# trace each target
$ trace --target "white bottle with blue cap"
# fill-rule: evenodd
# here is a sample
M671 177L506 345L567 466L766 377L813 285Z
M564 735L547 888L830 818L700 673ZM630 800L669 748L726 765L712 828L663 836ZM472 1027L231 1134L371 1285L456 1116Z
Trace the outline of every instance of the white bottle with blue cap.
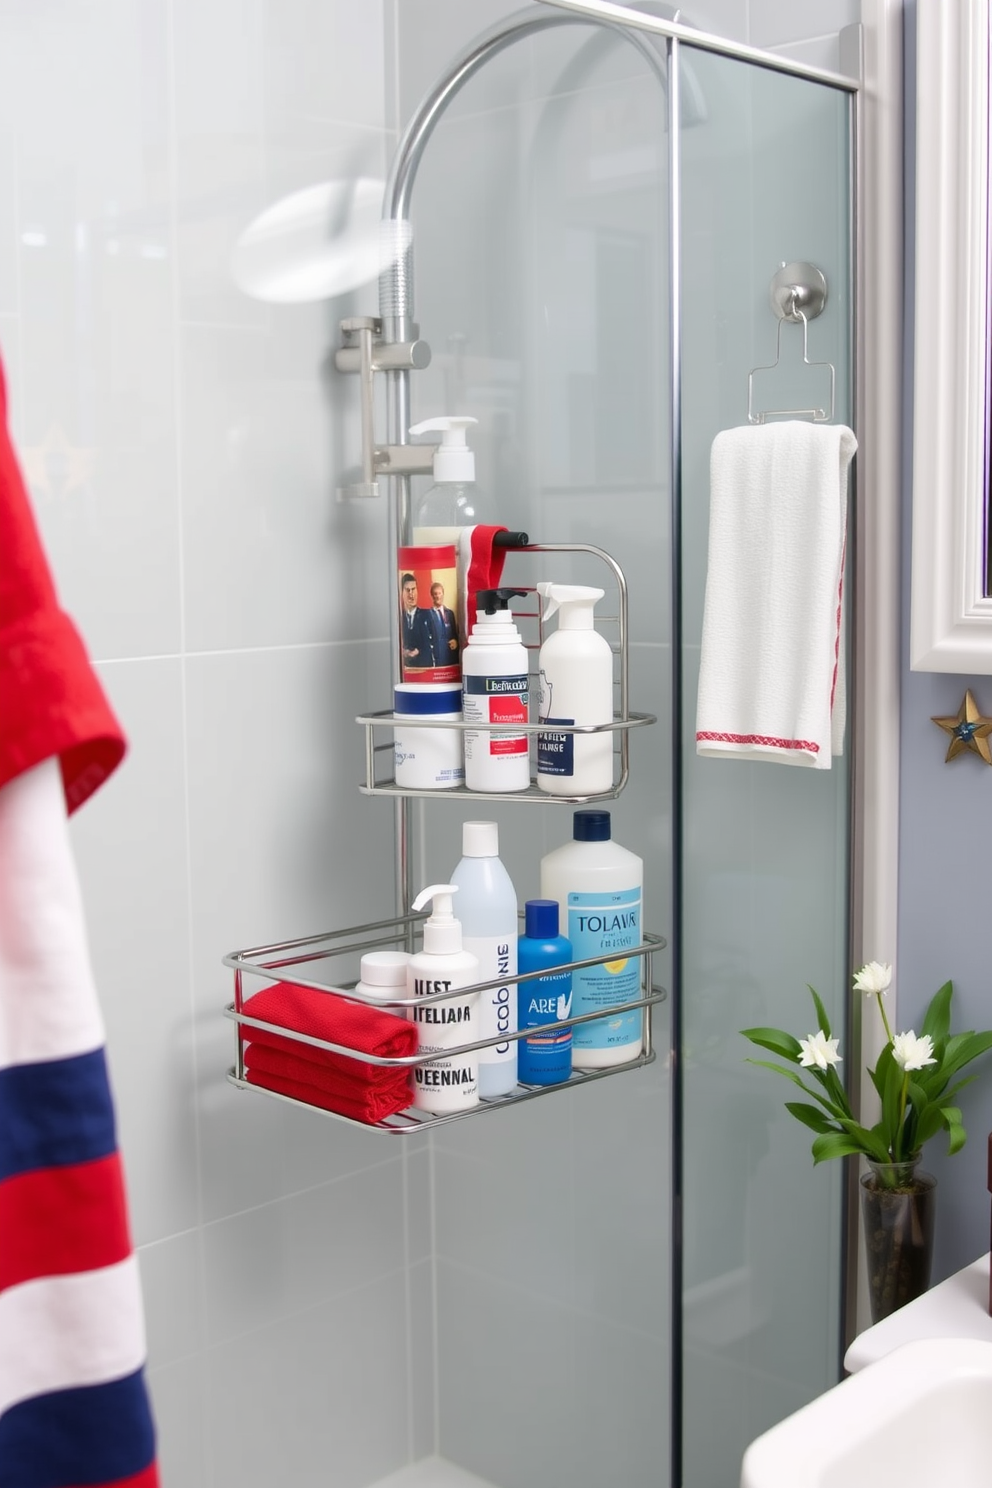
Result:
M586 809L573 813L573 841L545 855L541 862L541 896L558 902L562 932L570 941L575 961L609 955L607 962L573 972L573 1017L602 1011L605 1017L573 1026L573 1066L577 1069L597 1069L628 1062L642 1052L642 1009L612 1014L611 1008L640 1000L643 958L628 953L642 942L643 859L611 840L611 820L609 811Z
M394 779L397 786L410 790L450 789L463 784L465 776L462 732L457 729L413 727L414 720L430 718L438 722L462 720L460 684L443 683L433 684L401 683L394 686L394 714L398 722L394 730Z

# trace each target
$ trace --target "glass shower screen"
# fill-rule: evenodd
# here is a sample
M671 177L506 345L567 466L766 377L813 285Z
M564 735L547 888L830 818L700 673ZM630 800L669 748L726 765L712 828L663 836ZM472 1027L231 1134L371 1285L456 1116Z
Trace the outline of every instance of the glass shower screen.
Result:
M692 743L707 537L709 447L718 429L745 422L749 368L773 360L777 323L767 302L770 278L784 260L810 258L829 280L828 309L810 328L810 354L837 366L837 419L848 418L850 296L847 95L680 44L676 172L672 172L667 42L574 20L501 50L455 96L427 144L412 195L416 321L434 353L430 368L411 377L411 422L444 414L474 415L481 519L524 529L539 543L587 543L609 550L625 572L630 592L632 706L660 720L632 735L630 784L610 806L615 839L645 858L645 925L679 946L655 971L671 995L655 1016L656 1062L648 1068L440 1129L406 1159L433 1206L433 1245L415 1304L420 1412L427 1445L497 1488L670 1487L673 1444L688 1488L737 1488L742 1450L754 1435L837 1378L841 1280L840 1172L812 1169L807 1144L769 1076L748 1066L740 1028L759 1022L805 1023L809 980L842 1024L846 970L848 777L846 756L830 772L695 759ZM413 849L423 882L444 881L458 857L464 817L493 817L520 901L539 895L539 857L571 836L571 808L556 803L460 803L415 812ZM774 405L793 395L797 346L787 337ZM504 583L556 577L511 556ZM595 572L575 558L563 578L596 584Z
M682 1376L684 1488L737 1488L742 1451L750 1439L839 1379L842 1269L841 1163L812 1168L809 1132L784 1110L784 1100L801 1097L788 1083L744 1062L755 1050L738 1032L749 1025L781 1026L803 1036L815 1030L807 982L821 993L837 1034L845 1028L848 963L848 843L850 732L830 771L695 755L694 732L708 532L710 447L717 431L746 423L750 370L775 361L779 323L769 302L770 281L783 262L809 260L823 272L828 286L824 312L809 324L809 359L836 368L836 422L851 424L851 260L849 95L843 91L695 50L682 52L707 107L705 122L683 133L681 160L683 738L684 742L681 975L683 1258ZM754 410L829 406L829 370L803 365L803 327L784 322L778 370L754 375Z

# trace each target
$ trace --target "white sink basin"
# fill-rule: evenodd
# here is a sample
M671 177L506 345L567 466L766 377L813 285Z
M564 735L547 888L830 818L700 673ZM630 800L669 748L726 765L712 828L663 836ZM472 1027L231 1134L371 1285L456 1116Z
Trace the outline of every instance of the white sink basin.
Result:
M751 1443L743 1458L741 1488L880 1488L899 1483L953 1484L957 1488L985 1488L992 1480L992 1342L970 1338L928 1339L906 1343L831 1389Z

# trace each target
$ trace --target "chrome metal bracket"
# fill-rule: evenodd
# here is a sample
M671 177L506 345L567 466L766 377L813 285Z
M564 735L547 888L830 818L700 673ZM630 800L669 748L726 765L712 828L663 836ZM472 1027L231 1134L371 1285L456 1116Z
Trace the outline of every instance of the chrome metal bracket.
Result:
M380 446L376 444L374 426L374 373L379 372L405 370L422 370L431 363L431 350L426 342L416 337L410 341L391 343L382 340L382 320L377 317L354 317L341 320L342 345L335 351L334 364L339 372L359 374L361 389L362 481L338 487L338 500L374 497L379 495L377 475L381 473L402 474L429 473L433 466L434 446Z

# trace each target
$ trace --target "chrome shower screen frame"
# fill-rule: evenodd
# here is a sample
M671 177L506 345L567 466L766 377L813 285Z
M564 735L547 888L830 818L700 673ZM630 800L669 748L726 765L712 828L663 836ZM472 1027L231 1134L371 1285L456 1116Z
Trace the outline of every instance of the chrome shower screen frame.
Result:
M669 303L672 440L670 450L672 587L671 641L672 733L671 744L673 885L672 894L671 1041L672 1141L670 1410L671 1414L671 1486L677 1488L683 1480L681 1356L683 1157L681 1140L683 1103L681 991L682 853L682 735L681 450L681 259L682 51L702 51L841 91L849 96L850 192L850 282L854 287L854 319L857 324L862 297L858 288L856 245L859 239L858 180L859 78L814 67L607 0L541 0L491 27L458 57L421 102L398 144L384 194L383 240L387 250L379 293L382 338L386 343L412 341L420 333L415 323L414 245L409 223L411 199L419 165L428 140L455 96L490 60L524 38L567 24L597 25L615 33L639 51L667 96L670 266ZM405 370L386 371L387 440L392 444L407 444L410 420L410 373ZM408 914L413 890L409 849L412 803L401 799L394 804L397 845L396 895L398 912ZM389 476L391 538L394 549L410 541L410 476L399 473ZM855 365L850 372L855 407L858 403Z

